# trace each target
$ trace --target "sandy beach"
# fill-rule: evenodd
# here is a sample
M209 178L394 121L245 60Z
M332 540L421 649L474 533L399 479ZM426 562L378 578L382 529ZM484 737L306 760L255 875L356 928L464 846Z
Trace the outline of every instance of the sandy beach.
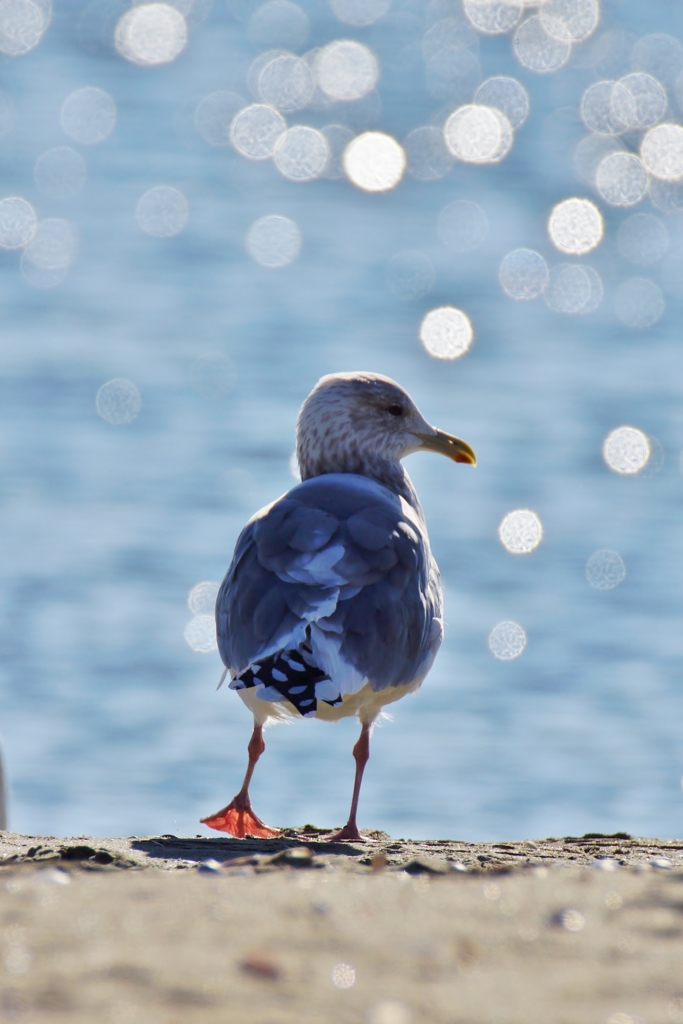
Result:
M683 1021L683 973L680 954L683 934L683 841L591 836L496 844L402 841L374 832L367 844L327 844L309 827L274 840L155 837L119 839L32 837L0 832L0 1019L26 1021L111 1022L115 1024L208 1022L219 1024L536 1024L662 1024Z

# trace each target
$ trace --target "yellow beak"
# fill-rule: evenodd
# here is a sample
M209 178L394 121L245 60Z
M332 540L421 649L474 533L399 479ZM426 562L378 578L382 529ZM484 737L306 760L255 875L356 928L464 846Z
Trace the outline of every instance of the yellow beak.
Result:
M435 434L416 434L420 441L420 450L429 451L444 455L458 463L476 465L477 461L476 456L472 448L464 441L443 431L437 429Z

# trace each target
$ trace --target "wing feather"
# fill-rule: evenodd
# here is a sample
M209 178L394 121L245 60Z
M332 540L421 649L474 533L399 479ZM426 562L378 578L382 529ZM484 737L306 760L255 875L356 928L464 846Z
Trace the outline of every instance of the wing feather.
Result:
M414 680L436 651L440 640L441 597L438 575L421 517L394 493L367 478L348 474L330 474L305 482L257 514L239 536L233 560L218 595L216 611L219 648L223 662L236 674L256 661L301 641L309 629L315 656L335 684L356 690L366 679L376 690Z

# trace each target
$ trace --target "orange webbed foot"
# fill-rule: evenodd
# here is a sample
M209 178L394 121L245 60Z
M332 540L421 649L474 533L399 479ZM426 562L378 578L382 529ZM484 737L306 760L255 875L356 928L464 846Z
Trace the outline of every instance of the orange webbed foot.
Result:
M201 820L202 823L215 830L227 833L238 838L252 837L263 838L271 838L280 835L279 831L268 826L252 811L251 807L244 807L236 798L227 806L221 810Z
M372 843L377 841L369 837L361 835L358 829L355 825L346 824L341 830L331 835L322 836L322 839L327 842L348 841L367 843Z

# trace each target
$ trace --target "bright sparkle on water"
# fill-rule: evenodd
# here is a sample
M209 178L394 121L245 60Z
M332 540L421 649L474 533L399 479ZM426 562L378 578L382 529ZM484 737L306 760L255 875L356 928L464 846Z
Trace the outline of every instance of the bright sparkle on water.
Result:
M642 161L651 174L666 181L675 181L683 177L683 127L677 124L667 123L652 128L645 135L642 141L640 150Z
M599 209L591 202L585 199L571 198L558 203L553 209L548 222L548 231L552 242L561 251L571 255L581 255L590 251L599 244L603 236L603 222Z
M536 73L546 73L558 70L568 61L571 51L571 39L568 31L560 21L549 17L533 16L520 25L514 36L513 46L516 57L523 66Z
M514 137L510 123L503 113L492 107L470 104L461 107L450 115L444 127L444 134L448 147L456 158L465 162L479 164L500 162L510 150Z
M50 20L50 8L28 0L0 0L0 52L13 57L25 54L35 48L41 40Z
M472 25L478 30L487 34L503 34L510 31L517 23L522 13L524 6L523 0L463 0L463 6L465 14Z
M189 210L187 201L182 192L172 186L158 186L148 190L140 199L136 208L136 217L140 228L148 234L158 238L167 238L180 234L187 222Z
M576 175L584 184L594 187L598 166L606 156L616 152L625 152L622 141L614 136L595 134L591 133L580 140L575 149L574 154L573 164Z
M187 624L184 631L184 637L189 647L197 653L209 653L217 649L216 625L214 614L200 614L193 617Z
M392 137L380 132L366 132L353 139L344 152L343 165L346 175L353 184L366 191L374 192L385 191L393 188L401 181L406 165L405 154L401 146Z
M99 416L111 425L122 425L131 423L140 413L142 403L140 393L133 382L125 378L115 378L102 385L96 395L96 410Z
M527 637L523 628L515 622L507 620L499 623L492 630L488 638L488 645L491 652L498 660L510 661L521 655L527 644Z
M601 303L604 293L601 279L594 269L586 265L570 264L561 264L552 268L544 295L547 305L556 312L567 314L586 314L594 311Z
M622 281L615 292L615 310L620 321L629 327L644 328L654 325L663 315L665 308L665 300L661 288L653 281L647 278L635 277Z
M522 248L512 251L505 256L500 266L499 273L499 281L506 294L515 300L532 300L542 293L546 286L548 278L548 268L546 262L540 254L532 250Z
M482 83L476 91L474 99L476 104L495 108L505 115L514 130L526 122L529 113L530 105L528 93L521 84L514 78L502 76L497 76L488 79Z
M21 248L29 242L35 233L37 222L37 216L33 206L21 197L6 197L0 201L0 247L11 250Z
M391 7L391 0L330 0L330 6L335 16L342 22L358 27L364 27L374 24L386 15Z
M482 208L476 203L466 200L456 200L443 208L439 214L437 224L437 231L442 242L450 248L458 252L466 252L474 250L483 243L488 233L488 220Z
M76 151L66 146L59 146L45 152L37 159L34 171L34 178L37 186L46 196L56 199L68 199L76 195L83 187L87 174L87 168L82 156Z
M315 90L315 84L312 72L305 60L290 54L282 54L268 62L261 70L258 80L258 91L261 99L284 113L296 112L306 107L312 98Z
M298 125L283 132L278 139L274 151L274 163L282 175L293 181L305 182L314 180L323 174L329 157L327 143L323 133L311 127Z
M264 267L277 268L287 266L297 258L301 250L302 238L298 225L292 219L276 214L264 216L253 223L249 229L246 239L246 248L253 259Z
M202 581L191 588L188 594L187 601L188 607L193 615L213 615L220 583L212 581Z
M598 0L545 0L541 7L540 16L548 25L548 29L551 34L555 31L555 23L559 22L573 42L581 42L588 38L595 30L598 24L600 12Z
M435 281L435 273L433 265L425 255L417 251L409 250L397 254L390 260L387 272L387 283L390 290L398 297L405 300L413 300L423 297L433 288Z
M356 979L356 970L351 966L344 963L339 963L333 968L332 975L332 979L335 986L341 989L351 988L354 984Z
M187 43L187 27L183 15L174 7L165 3L151 3L132 7L122 15L116 27L114 39L115 48L125 59L142 66L154 66L171 62L184 50Z
M625 564L618 552L608 549L600 549L590 556L586 564L586 577L590 585L599 590L606 590L615 588L622 582L626 574Z
M609 468L618 473L625 475L631 475L636 474L644 468L650 457L651 450L647 435L637 428L626 426L622 426L610 432L604 441L602 451L603 457Z
M63 103L60 115L60 123L63 130L72 140L84 145L90 145L102 142L111 134L116 122L117 112L114 100L106 91L98 87L89 86L73 91Z
M333 100L344 101L353 101L361 98L375 88L379 75L379 67L376 57L367 46L352 40L339 40L329 44L318 51L314 64L314 72L318 83L323 92Z
M459 309L449 306L443 306L432 310L426 314L422 321L419 334L421 342L429 355L439 359L449 360L458 358L464 354L469 348L473 339L473 331L469 318Z
M449 172L453 165L453 157L446 144L442 130L432 126L422 126L411 131L404 141L403 146L406 158L408 172L418 180L429 181L441 179Z
M241 110L235 117L230 127L230 139L235 149L244 157L254 160L264 160L272 157L277 140L286 129L286 122L280 113L272 107L264 104L253 104Z
M667 103L666 91L653 76L640 72L635 72L622 78L615 84L611 94L611 106L615 118L625 128L637 129L649 127L657 123L666 111Z
M665 254L669 245L669 237L666 227L659 218L650 214L639 214L633 215L625 220L620 227L617 238L618 246L621 255L630 262L641 265L648 265L658 262Z
M543 531L541 520L535 512L527 509L513 510L505 515L499 526L498 534L501 542L508 551L514 554L526 554L531 552L541 543Z
M237 94L229 91L219 90L204 97L197 106L194 116L194 126L201 138L210 145L216 147L228 146L230 142L230 126L236 114L244 105L244 99Z
M648 173L637 156L627 152L616 152L607 156L600 162L596 174L595 185L602 198L612 205L625 207L635 205L643 199L648 189Z

